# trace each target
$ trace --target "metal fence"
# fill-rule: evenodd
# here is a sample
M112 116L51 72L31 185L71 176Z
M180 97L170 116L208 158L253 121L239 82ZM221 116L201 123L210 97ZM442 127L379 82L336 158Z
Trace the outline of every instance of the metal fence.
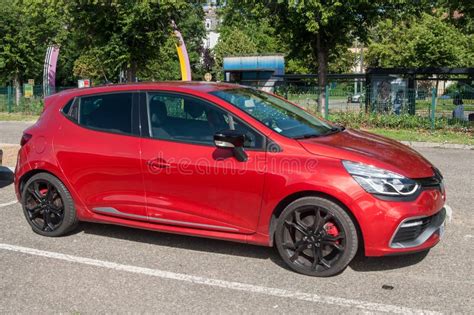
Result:
M340 113L363 113L379 115L414 115L429 118L433 121L437 118L454 119L467 122L474 120L474 88L467 85L460 88L445 88L432 83L419 85L424 88L408 89L393 89L389 90L381 88L373 89L362 81L345 81L343 82L332 82L325 87L326 93L325 101L322 105L325 109L326 117ZM254 82L244 82L245 84L271 91L315 113L319 113L318 100L321 91L314 81L293 84L278 82L269 88L267 84L263 86L259 80ZM22 90L17 98L17 91L12 87L0 87L0 112L21 113L35 115L40 114L43 108L43 90L41 85L35 85L33 89L33 96L26 98ZM56 87L57 92L73 87Z
M43 109L43 100L44 98L42 85L34 85L33 88L33 92L31 96L27 97L25 95L23 88L20 88L18 92L16 88L10 86L4 87L0 87L0 112L21 113L31 115L37 115L41 113ZM72 87L56 87L56 92L58 92L67 89L74 88Z
M332 82L325 87L326 96L322 105L318 106L318 101L320 90L314 83L309 85L301 84L297 85L280 82L273 87L273 92L313 112L320 112L323 106L326 117L340 113L362 113L378 115L415 115L433 120L441 118L465 122L474 121L474 88L468 85L446 88L432 82L421 82L419 88L411 89L406 88L394 89L373 88L359 82Z

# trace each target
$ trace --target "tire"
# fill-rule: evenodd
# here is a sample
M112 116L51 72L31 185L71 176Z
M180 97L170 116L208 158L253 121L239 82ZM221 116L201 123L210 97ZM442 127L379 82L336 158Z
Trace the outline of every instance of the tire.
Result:
M72 231L78 225L78 221L73 200L69 192L62 182L54 176L48 173L38 173L30 178L24 186L22 193L22 206L25 217L34 232L44 236L55 237L64 235Z
M304 197L289 204L279 216L275 232L275 244L280 255L289 268L299 273L311 276L322 277L327 277L335 275L343 271L355 256L358 248L358 234L354 223L346 211L337 204L327 199L319 197Z

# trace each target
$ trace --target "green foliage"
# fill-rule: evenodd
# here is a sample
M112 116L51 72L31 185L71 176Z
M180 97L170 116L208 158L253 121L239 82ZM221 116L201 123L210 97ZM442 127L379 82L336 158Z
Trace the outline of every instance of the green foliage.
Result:
M33 0L25 1L15 0L13 1L0 1L0 33L2 37L0 44L0 83L4 84L16 79L19 83L29 78L40 80L42 75L42 70L44 57L48 44L57 43L65 36L65 31L61 24L61 17L63 13L61 7L50 1Z
M328 65L328 73L351 73L353 68L356 64L356 54L352 52L344 45L339 45L335 47L335 48L328 57L329 58Z
M57 71L57 85L74 86L78 78L89 77L96 83L107 81L117 82L120 71L124 71L130 79L136 75L140 80L157 80L180 79L179 65L170 20L175 21L184 37L188 50L194 79L201 79L204 73L213 70L215 78L222 79L222 58L229 55L283 53L286 57L286 73L349 72L356 58L348 49L355 39L365 43L370 38L369 59L370 65L393 66L474 66L473 2L460 0L414 1L403 0L349 1L249 0L227 0L219 13L223 21L220 30L220 40L214 51L206 54L206 60L213 55L216 62L201 64L202 40L205 34L203 19L202 1L160 0L2 0L0 6L0 84L4 85L16 80L19 84L31 78L41 83L44 56L47 45L58 44L61 48ZM418 18L412 16L422 11L427 12Z
M161 48L167 44L169 49L169 39L172 35L171 23L173 19L179 27L183 29L183 35L189 35L188 40L190 48L196 48L196 43L201 41L204 34L204 27L202 23L203 12L202 8L186 1L171 0L153 1L114 0L89 2L75 1L63 1L66 9L71 32L76 34L75 40L80 44L82 55L79 62L75 64L75 73L79 74L85 69L92 69L101 64L105 70L101 71L110 78L116 78L121 70L125 71L128 81L133 80L138 72L148 77L157 77L149 73L159 62ZM197 55L192 56L195 62ZM91 73L88 75L97 75L97 73ZM170 68L167 64L164 68ZM173 56L177 56L175 51Z
M40 98L34 98L32 99L22 99L20 103L18 105L14 105L12 108L12 112L17 113L21 113L27 115L39 115L42 113L44 106L43 100Z
M178 80L181 79L180 67L179 62L176 51L176 41L173 37L169 37L162 47L161 46L160 52L158 57L147 62L144 68L139 71L138 75L140 79L148 81ZM193 75L195 74L193 71Z
M215 66L213 70L214 76L217 80L223 80L222 73L223 58L226 56L249 55L258 53L258 47L247 34L240 30L236 28L228 31L227 32L226 36L221 36L221 41L220 39L214 49Z
M382 21L373 29L370 44L368 48L367 59L368 64L373 67L465 67L474 65L474 37L463 34L459 29L449 23L443 18L424 13L420 18L413 18L398 22L389 19Z
M251 54L269 54L282 53L286 55L286 73L314 73L318 64L316 56L310 51L299 49L309 43L303 38L292 38L293 35L287 34L289 30L278 25L278 21L283 18L278 15L279 9L283 15L287 13L284 8L280 6L274 1L227 1L226 5L220 12L223 22L220 30L221 36L218 44L215 49L216 65L214 69L215 74L221 77L222 58L225 56ZM356 57L347 49L347 45L337 45L329 54L329 68L331 72L337 73L350 72ZM294 21L287 22L291 25L295 25Z
M412 14L423 7L418 3L407 0L377 0L367 1L351 0L345 1L331 0L327 1L315 0L307 1L291 0L274 2L262 0L258 3L266 3L271 7L275 17L275 24L287 43L290 50L289 57L294 58L304 58L311 55L312 67L318 74L318 84L322 91L319 96L318 103L319 110L324 111L323 103L326 94L322 89L327 83L327 75L331 58L342 61L341 52L347 51L354 41L358 40L363 43L367 41L368 30L379 21L384 18L395 16L399 17ZM348 68L339 66L338 68L344 70Z
M434 142L435 143L451 143L469 145L474 145L474 138L472 132L460 132L448 130L421 130L399 129L390 129L376 128L374 129L369 129L370 132L377 134L400 141Z
M307 62L309 61L301 59L297 58L299 59L288 59L286 60L285 71L287 74L309 74L314 72L313 67L311 67L312 62Z
M97 82L102 81L107 78L107 74L111 75L110 71L105 72L105 69L108 69L105 64L100 61L104 59L98 57L102 55L102 50L94 48L89 51L79 56L74 62L73 75L79 78L88 78L92 80L92 82Z
M72 0L15 0L13 1L0 1L0 32L2 36L0 43L0 83L5 84L16 78L20 82L30 78L41 82L43 62L46 48L49 44L58 44L61 48L58 64L57 85L74 85L77 78L91 78L97 83L108 81L117 81L119 72L123 70L130 79L139 73L142 79L180 78L175 75L170 75L168 70L177 68L178 60L176 49L170 42L172 36L171 21L175 21L184 37L195 73L199 72L200 48L205 32L203 22L203 10L197 1L171 0L90 0L86 1Z
M466 34L474 34L474 2L469 0L437 0L437 7L435 11L439 14L445 16L449 22L460 29Z
M290 0L288 1L278 1L278 5L274 6L274 11L278 17L275 21L279 31L285 35L285 39L289 42L292 55L313 55L315 61L318 50L327 54L336 53L338 46L349 47L356 38L365 43L368 29L378 21L388 16L408 14L413 12L421 5L413 5L412 1L393 0L389 1L360 1L356 0L346 1L333 0L329 1L306 1Z
M330 114L329 119L334 122L352 128L381 128L396 129L429 130L431 129L431 122L429 118L415 115L384 115L346 112L348 113L338 113ZM436 129L440 129L464 132L473 132L473 127L470 123L446 118L436 118L435 125Z
M280 39L272 23L272 17L268 8L262 3L257 2L227 1L226 6L222 8L219 13L222 18L222 24L219 29L220 37L214 51L215 64L213 68L214 75L218 80L222 80L222 65L224 56L285 53L286 51L285 44Z

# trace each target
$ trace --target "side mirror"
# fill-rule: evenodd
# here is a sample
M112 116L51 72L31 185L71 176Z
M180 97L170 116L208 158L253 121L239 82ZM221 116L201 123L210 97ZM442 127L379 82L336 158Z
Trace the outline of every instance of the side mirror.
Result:
M245 136L237 131L233 130L226 130L218 132L214 135L214 143L217 148L232 149L233 153L235 157L238 161L243 162L247 161L248 157L243 148L245 140Z

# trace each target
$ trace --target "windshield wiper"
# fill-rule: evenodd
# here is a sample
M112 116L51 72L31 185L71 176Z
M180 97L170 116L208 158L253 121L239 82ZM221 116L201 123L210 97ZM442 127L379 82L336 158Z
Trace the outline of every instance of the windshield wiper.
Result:
M310 133L309 134L305 134L300 136L295 137L292 139L304 139L313 138L321 136L320 134Z
M344 126L335 126L331 128L328 133L323 134L323 136L334 134L342 131L346 129L345 128Z

